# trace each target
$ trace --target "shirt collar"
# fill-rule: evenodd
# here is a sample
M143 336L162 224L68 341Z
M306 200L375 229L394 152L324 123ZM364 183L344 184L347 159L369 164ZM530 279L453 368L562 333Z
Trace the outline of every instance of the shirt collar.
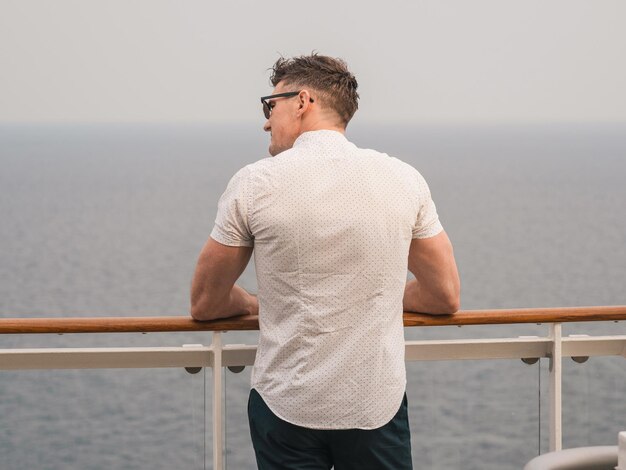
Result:
M345 144L349 142L343 133L332 130L317 130L315 131L310 131L302 133L294 142L293 147L314 144L318 145L321 144L329 144L338 143Z

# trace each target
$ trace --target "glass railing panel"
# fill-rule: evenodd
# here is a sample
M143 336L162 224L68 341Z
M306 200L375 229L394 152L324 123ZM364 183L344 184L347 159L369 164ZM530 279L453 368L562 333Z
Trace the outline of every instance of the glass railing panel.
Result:
M475 361L452 361L408 362L407 367L408 380L407 391L411 427L413 463L415 468L437 470L444 468L457 468L483 470L519 470L524 464L538 453L540 434L539 386L540 368L538 364L528 365L519 360L487 360Z
M225 434L226 438L225 469L230 470L256 469L256 462L250 436L247 412L247 406L250 389L250 382L252 367L246 367L242 372L234 373L227 369L225 371Z
M0 428L0 466L3 470L40 469L52 470L83 469L170 469L174 468L205 469L205 446L207 462L211 460L210 441L205 431L210 430L210 422L205 413L205 403L210 403L210 389L205 397L205 370L192 376L182 368L163 369L58 370L28 371L0 371L0 414L2 421Z
M540 421L538 445L539 452L535 455L543 454L550 451L551 411L551 403L550 386L551 370L550 372L551 362L549 358L542 358L537 365L539 366L538 374L540 400L539 398L539 409Z
M569 358L564 358L563 364L563 448L600 445L617 445L617 438L618 432L626 430L626 359L622 357L592 357L583 363L577 363Z

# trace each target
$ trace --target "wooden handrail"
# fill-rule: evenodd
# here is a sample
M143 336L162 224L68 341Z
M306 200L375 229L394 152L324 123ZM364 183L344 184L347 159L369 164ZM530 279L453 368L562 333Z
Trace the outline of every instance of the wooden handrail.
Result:
M86 317L42 318L0 318L0 334L24 334L101 333L144 332L222 331L247 330L259 330L258 316L242 316L205 322L196 321L186 316L162 316L158 317ZM404 323L405 327L420 326L479 325L537 323L583 322L594 321L613 321L626 320L626 306L597 306L589 307L538 308L524 309L472 310L460 311L451 315L431 315L404 312Z

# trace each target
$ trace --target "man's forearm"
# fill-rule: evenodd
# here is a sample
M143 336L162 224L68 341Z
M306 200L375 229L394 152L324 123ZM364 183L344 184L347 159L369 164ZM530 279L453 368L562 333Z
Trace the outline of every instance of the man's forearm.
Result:
M248 314L258 314L258 301L256 296L250 294L238 285L234 285L229 294L221 299L213 299L205 294L200 296L192 302L191 315L195 320L210 320Z

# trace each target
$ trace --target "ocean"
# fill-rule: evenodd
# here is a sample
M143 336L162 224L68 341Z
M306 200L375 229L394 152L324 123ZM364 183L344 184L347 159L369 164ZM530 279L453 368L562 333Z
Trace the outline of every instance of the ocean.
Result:
M258 124L117 124L0 124L0 317L187 315L190 283L198 253L212 229L218 199L230 178L240 167L267 156L268 137ZM392 125L354 122L346 135L358 145L383 151L414 165L428 180L441 220L453 243L462 279L462 309L612 305L626 305L626 124L475 125ZM134 469L211 468L210 370L193 375L179 369L144 369L140 370L0 371L0 469ZM414 467L418 469L517 469L548 446L548 365L545 359L532 366L518 360L409 362L407 366ZM618 431L626 429L626 362L621 358L593 358L583 364L565 361L563 418L564 447L616 444ZM210 334L196 333L57 335L0 335L0 348L134 346L178 346L191 343L210 344ZM226 405L227 469L255 469L246 416L250 370L237 374L226 371ZM406 339L485 338L548 334L548 325L406 328ZM626 323L564 324L564 334L626 334ZM256 332L225 333L224 342L256 344ZM244 289L257 290L253 262L239 280Z

